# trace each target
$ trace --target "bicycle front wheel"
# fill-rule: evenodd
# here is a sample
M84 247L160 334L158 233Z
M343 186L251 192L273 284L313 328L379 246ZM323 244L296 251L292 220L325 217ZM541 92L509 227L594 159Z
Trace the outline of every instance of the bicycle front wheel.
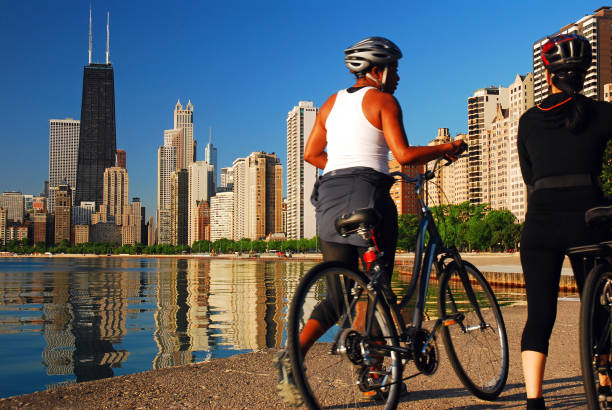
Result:
M608 408L606 403L600 402L598 395L598 390L600 386L600 373L603 378L609 372L608 365L610 358L610 345L612 293L612 273L608 265L600 265L589 272L583 289L580 316L580 357L586 397L589 409Z
M508 375L509 355L506 330L501 312L493 291L481 273L471 264L464 262L465 274L461 274L457 265L453 262L447 266L440 278L438 301L440 317L444 319L441 335L451 364L457 375L465 387L476 396L485 400L493 400L497 398L505 386Z
M399 346L396 330L385 302L381 297L375 298L367 288L368 279L361 273L352 271L341 263L327 262L313 267L300 281L290 307L287 342L295 381L303 396L305 403L311 408L334 407L370 407L375 399L389 409L394 408L399 398L402 369L400 354L387 348ZM326 331L310 348L306 347L306 333L302 335L305 324L312 319L317 320Z

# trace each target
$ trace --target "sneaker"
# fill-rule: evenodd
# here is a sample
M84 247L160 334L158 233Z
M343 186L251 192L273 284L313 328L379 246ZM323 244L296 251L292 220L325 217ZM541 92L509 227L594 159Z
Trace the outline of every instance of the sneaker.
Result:
M599 386L597 390L599 402L604 403L608 402L612 402L612 390L611 386L607 385L609 386Z
M303 405L303 398L295 382L292 372L292 368L290 358L287 350L282 350L276 354L273 360L274 366L279 372L279 380L276 387L278 395L281 397L286 404L297 407Z

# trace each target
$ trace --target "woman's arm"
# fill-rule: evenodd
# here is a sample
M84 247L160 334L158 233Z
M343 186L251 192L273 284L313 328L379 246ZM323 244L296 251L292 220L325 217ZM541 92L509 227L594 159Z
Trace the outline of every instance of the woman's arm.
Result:
M324 151L327 144L326 137L326 131L325 124L328 116L336 100L336 93L329 98L321 108L315 120L315 123L306 144L303 157L304 161L309 163L320 169L324 169L327 162L327 153Z

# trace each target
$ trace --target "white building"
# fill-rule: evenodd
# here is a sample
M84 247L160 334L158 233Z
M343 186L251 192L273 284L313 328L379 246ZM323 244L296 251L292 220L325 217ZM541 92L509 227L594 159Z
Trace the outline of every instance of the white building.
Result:
M64 119L49 119L49 188L48 209L50 213L54 212L55 206L55 188L63 183L64 179L74 192L76 185L76 181L80 127L80 121L69 118Z
M548 40L548 36L576 33L587 38L591 45L593 53L593 63L586 75L583 93L586 97L591 97L597 100L604 100L604 85L612 81L612 61L610 57L610 51L612 47L612 11L607 5L594 10L593 14L587 15L575 22L562 27L557 33L551 34L546 33L547 37L541 39L533 43L534 98L536 105L548 96L548 88L545 71L541 58L541 48Z
M188 196L189 194L188 211L189 230L188 233L188 244L191 246L195 240L197 219L193 209L196 209L196 202L204 200L210 202L210 198L215 194L213 181L214 175L214 166L204 161L196 161L189 165L189 181Z
M210 198L210 240L213 242L222 238L232 239L233 231L232 225L234 204L234 192L221 192Z
M287 114L287 207L286 234L288 239L313 238L316 234L315 208L309 200L319 172L316 167L304 162L303 155L306 142L314 125L318 109L309 101L301 101Z
M175 107L174 114L174 130L182 130L182 137L177 147L177 169L187 169L190 164L195 161L195 152L194 131L193 112L194 108L190 100L185 107L182 106L179 99Z
M225 188L227 188L231 190L233 189L233 168L231 167L225 167L221 169L221 178L220 187Z
M239 158L234 160L232 169L233 179L233 222L232 227L233 231L231 240L232 239L236 241L247 237L247 177L246 158ZM212 217L211 219L211 228L212 226Z

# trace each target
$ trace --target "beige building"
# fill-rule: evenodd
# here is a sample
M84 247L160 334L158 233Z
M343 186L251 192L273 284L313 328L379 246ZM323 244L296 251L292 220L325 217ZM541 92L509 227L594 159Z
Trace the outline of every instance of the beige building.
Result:
M125 168L117 167L111 167L104 170L103 185L103 203L107 208L107 220L114 221L119 226L122 222L122 215L124 207L129 204L129 182L127 170Z
M447 167L441 167L436 174L436 178L427 182L425 192L428 206L438 206L444 204L449 204L454 198L454 193L453 174L452 170ZM431 146L439 145L452 142L453 140L448 128L439 128L436 137L427 146ZM432 169L435 161L432 161L427 164L427 169ZM444 159L441 164L445 163Z
M452 192L452 195L449 200L450 203L459 204L469 200L468 166L468 156L464 153L465 156L457 161L450 167L450 171L452 171L445 174L449 176L448 180L444 183L444 186L452 185L453 189L445 192ZM468 134L456 134L455 139L463 140L467 142Z
M142 204L138 201L134 201L130 204L124 206L122 217L122 228L121 232L122 236L122 245L130 244L133 245L137 243L142 243L142 233L141 229L142 219Z
M231 239L233 234L233 224L234 196L234 192L220 192L211 198L210 207L210 241L214 242L215 241L222 238Z
M239 158L234 160L232 168L233 182L233 199L232 226L232 237L227 239L239 240L248 237L246 229L247 225L247 198L248 200L247 188L246 158Z
M193 119L193 106L190 100L184 108L178 100L174 110L174 129L164 131L164 146L175 146L177 150L177 169L187 169L191 163L195 161L195 149Z
M157 221L158 221L157 230L157 244L163 245L166 244L172 244L172 217L170 209L162 209L158 210Z
M73 228L73 232L74 244L88 243L90 240L90 226L88 225L74 225Z
M20 192L5 192L0 195L0 206L8 211L7 220L12 222L21 224L24 220L24 212L25 208L24 201L24 195Z
M604 85L604 101L608 102L612 102L612 83L609 83Z
M156 233L154 223L154 219L151 215L148 220L147 227L147 243L150 247L151 246L156 244Z
M487 204L494 209L508 209L508 177L507 173L510 138L509 133L509 116L508 109L502 108L501 104L498 104L495 116L490 125L485 131L485 137L482 141L482 158L483 176L481 185L482 187L482 202Z
M287 114L287 208L286 235L288 239L313 238L316 234L316 228L315 209L309 200L318 175L317 168L308 163L304 162L303 155L306 142L314 125L318 109L309 101L301 101Z
M209 201L211 196L215 195L214 188L214 166L204 161L196 161L189 165L188 172L189 183L188 192L188 201L189 213L188 218L189 222L188 243L191 246L197 239L197 215L194 211L197 209L197 203L201 201Z
M588 71L585 80L583 95L599 100L604 100L605 96L604 84L612 82L612 10L607 5L594 10L593 14L586 15L575 22L562 27L557 33L549 34L533 44L534 99L536 104L543 100L548 94L545 71L541 58L541 48L548 40L547 36L576 33L584 36L589 40L593 51L593 64Z

